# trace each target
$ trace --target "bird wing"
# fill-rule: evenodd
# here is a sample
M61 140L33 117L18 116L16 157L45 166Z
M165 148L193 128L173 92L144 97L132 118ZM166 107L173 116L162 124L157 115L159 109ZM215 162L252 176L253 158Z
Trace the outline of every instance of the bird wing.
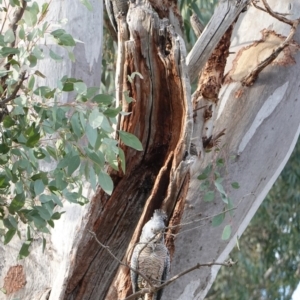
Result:
M167 279L168 275L170 271L170 257L169 252L166 247L166 249L167 253L164 264L164 267L161 279L161 284L163 284ZM158 291L156 296L156 300L160 300L162 296L163 289L162 289Z
M138 260L141 249L140 245L136 245L132 254L131 260L131 264L130 264L133 269L138 270L139 266L138 264ZM133 293L136 293L138 289L138 274L132 270L129 272L131 273L131 277Z

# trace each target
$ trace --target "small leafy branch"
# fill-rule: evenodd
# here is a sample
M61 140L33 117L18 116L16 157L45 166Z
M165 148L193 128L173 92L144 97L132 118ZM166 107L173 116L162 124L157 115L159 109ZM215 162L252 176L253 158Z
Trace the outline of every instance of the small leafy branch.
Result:
M217 215L212 218L212 226L215 227L220 226L223 222L225 218L226 212L229 212L232 217L233 213L233 209L234 207L232 199L230 198L225 185L227 180L220 174L226 174L227 165L226 163L227 161L224 154L223 148L220 149L218 148L215 149L214 157L211 163L208 164L204 170L198 177L201 182L200 189L203 193L203 200L206 202L211 202L215 200L216 194L219 195L224 204L224 208L223 212ZM222 239L225 240L229 239L231 234L231 225L227 224L224 228L222 235ZM237 189L240 187L238 182L232 182L231 185L232 188Z
M44 248L46 241L44 234L50 233L49 226L54 228L54 221L59 219L64 212L57 212L57 207L63 207L62 198L74 203L85 204L88 200L83 194L83 185L88 181L94 190L99 186L107 193L111 195L114 183L106 171L108 166L117 171L126 172L125 155L118 141L114 139L114 127L117 122L117 117L121 111L121 107L114 107L114 98L108 95L99 94L99 87L89 87L81 80L65 76L57 81L57 87L38 86L38 78L46 77L38 70L39 62L48 57L59 63L64 58L54 51L60 48L59 54L64 48L70 59L74 60L73 49L76 44L75 39L62 28L51 31L49 22L44 21L51 1L40 6L36 2L13 0L3 4L1 9L5 16L0 33L0 111L0 233L5 244L9 243L16 233L20 238L25 240L19 254L20 258L26 257L35 234L42 236ZM118 131L119 138L123 144L141 151L142 146L139 140L133 135L123 131ZM22 237L19 227L20 222L27 224L26 237ZM66 103L62 100L65 93L72 93L73 100ZM11 22L10 12L15 12L14 17ZM52 46L54 40L57 46Z

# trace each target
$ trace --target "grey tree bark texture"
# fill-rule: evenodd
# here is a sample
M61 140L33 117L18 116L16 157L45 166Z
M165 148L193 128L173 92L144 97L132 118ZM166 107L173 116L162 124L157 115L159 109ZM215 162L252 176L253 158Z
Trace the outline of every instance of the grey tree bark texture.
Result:
M290 44L275 61L262 71L251 86L243 86L241 82L256 66L282 44L290 31L290 27L267 14L252 7L247 12L240 15L231 37L230 53L222 79L222 86L216 98L205 97L203 92L190 95L190 78L196 78L203 68L212 73L205 64L222 37L239 14L247 1L225 1L221 0L214 16L191 52L187 56L181 34L175 2L170 1L164 8L156 1L139 1L130 4L127 16L128 32L126 26L119 31L119 46L116 85L118 102L122 103L123 110L132 113L120 120L120 128L137 135L143 144L144 152L138 153L125 147L127 170L125 175L110 171L115 184L115 190L110 198L99 190L85 209L66 204L67 213L57 223L48 244L46 254L42 254L38 241L29 258L20 262L15 261L19 247L17 240L1 253L0 286L9 266L22 263L26 271L27 285L16 294L7 296L2 299L12 299L18 297L22 299L88 299L123 299L131 293L129 270L123 267L95 242L88 230L94 231L101 242L108 246L117 257L125 262L129 261L133 246L138 239L142 227L152 214L154 209L162 208L168 213L170 225L193 223L168 232L174 234L166 236L171 254L171 277L200 262L224 261L235 244L237 237L241 235L287 161L299 135L300 127L299 113L300 43L299 29ZM73 1L52 1L61 7L53 13L75 13L74 20L68 16L71 29L80 28L77 38L85 42L80 49L81 64L67 65L63 72L82 79L91 85L96 85L100 81L102 10L101 1L93 1L94 9L93 18ZM221 226L212 228L211 217L229 207L217 196L213 202L205 202L198 178L208 164L216 160L217 154L224 159L226 167L220 171L224 178L223 184L235 207L232 215L228 212ZM218 267L195 270L164 289L163 299L203 299L216 276ZM300 4L298 0L269 0L269 4L275 12L287 13L292 20L300 17ZM232 231L229 241L221 241L224 225L231 225ZM128 105L123 98L124 90L137 101ZM133 83L128 83L127 76L135 72L142 73L143 79L135 75ZM203 141L213 141L210 152L204 151ZM233 190L229 184L237 180L241 189ZM48 77L57 78L65 74L57 73L58 68ZM225 129L225 134L217 140L213 139ZM196 150L190 153L190 142ZM216 154L216 143L221 150ZM95 22L94 28L89 21Z

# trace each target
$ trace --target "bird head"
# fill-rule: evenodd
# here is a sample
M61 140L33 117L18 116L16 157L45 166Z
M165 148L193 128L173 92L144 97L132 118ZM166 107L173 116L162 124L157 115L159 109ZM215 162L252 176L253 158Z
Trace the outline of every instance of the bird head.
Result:
M140 242L147 242L151 240L155 242L161 241L163 238L165 227L165 223L164 223L167 218L167 217L166 213L162 210L155 210L153 215L151 219L144 225L140 239Z

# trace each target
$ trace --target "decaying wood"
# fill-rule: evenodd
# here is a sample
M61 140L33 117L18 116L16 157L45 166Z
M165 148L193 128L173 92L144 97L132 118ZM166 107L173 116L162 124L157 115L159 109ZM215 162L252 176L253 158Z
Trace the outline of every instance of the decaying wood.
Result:
M190 52L187 57L187 65L189 69L189 73L191 82L196 78L202 69L209 58L222 37L238 16L247 4L250 1L246 0L231 1L225 0L221 0L215 10L214 14L206 27L206 28L199 38Z
M185 153L188 149L191 130L191 111L190 88L185 63L185 48L181 38L168 23L166 19L161 20L154 10L148 8L144 5L131 5L128 14L128 25L130 32L130 40L125 43L126 55L122 87L126 87L130 94L136 101L129 104L123 99L123 110L133 112L130 116L123 117L121 121L121 128L137 135L144 145L143 161L142 165L146 164L149 168L148 160L151 164L155 163L156 169L152 176L156 178L152 186L152 191L145 204L145 208L125 257L128 261L132 248L138 237L142 226L148 220L154 209L163 206L166 212L171 215L187 171L184 160ZM121 268L106 299L114 299L116 292L119 299L125 298L131 288L127 269ZM134 72L142 73L143 79L137 76L131 85L127 80L127 76ZM127 153L129 167L133 162L131 157L137 158L137 154L130 149ZM138 165L141 161L137 161L133 164Z

